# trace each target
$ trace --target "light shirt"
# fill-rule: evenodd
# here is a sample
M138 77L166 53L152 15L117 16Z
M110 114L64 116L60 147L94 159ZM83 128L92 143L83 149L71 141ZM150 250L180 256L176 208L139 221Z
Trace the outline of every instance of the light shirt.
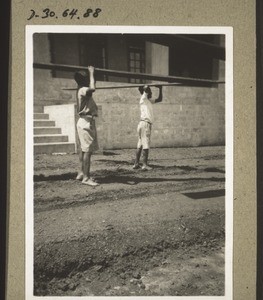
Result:
M140 99L140 103L141 119L142 121L146 121L150 123L153 123L154 119L153 114L153 103L155 103L155 100L149 99L147 98L147 94L144 92Z
M87 87L83 87L79 89L77 93L78 103L78 112L79 116L83 117L88 116L97 116L98 114L98 109L96 104L91 95L87 95L87 93L89 90L89 88Z

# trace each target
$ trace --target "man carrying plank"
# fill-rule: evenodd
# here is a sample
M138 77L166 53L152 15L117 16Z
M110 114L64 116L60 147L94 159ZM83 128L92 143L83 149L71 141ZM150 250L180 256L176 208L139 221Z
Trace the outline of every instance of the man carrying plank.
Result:
M82 183L87 185L94 186L98 185L90 176L90 171L91 157L92 153L98 149L97 134L95 123L95 118L98 113L98 109L96 104L92 96L93 92L95 92L94 67L90 66L88 68L89 74L82 71L76 72L74 78L78 85L77 96L77 103L79 119L77 123L77 130L79 138L80 146L79 154L80 168L76 180L82 180Z
M141 154L142 152L142 170L146 171L147 170L151 170L151 167L148 166L148 160L150 144L151 130L152 125L153 121L153 109L152 105L162 101L162 86L155 86L159 88L159 95L157 99L152 99L152 94L151 90L149 86L145 85L139 87L139 91L141 94L140 103L139 101L140 107L140 121L137 128L138 136L138 142L137 146L135 162L133 168L133 169L137 169L140 167L139 163Z

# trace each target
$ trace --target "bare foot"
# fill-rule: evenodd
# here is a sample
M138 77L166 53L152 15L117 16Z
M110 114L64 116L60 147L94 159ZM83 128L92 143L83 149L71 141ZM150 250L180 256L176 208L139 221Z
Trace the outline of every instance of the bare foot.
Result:
M82 184L88 185L91 186L96 186L100 185L91 178L86 178L82 180Z
M84 174L81 172L79 172L76 178L76 180L83 180Z
M139 169L140 168L139 164L134 164L133 167L133 169Z
M142 170L145 171L149 171L153 169L147 165L143 165L145 166L142 166Z

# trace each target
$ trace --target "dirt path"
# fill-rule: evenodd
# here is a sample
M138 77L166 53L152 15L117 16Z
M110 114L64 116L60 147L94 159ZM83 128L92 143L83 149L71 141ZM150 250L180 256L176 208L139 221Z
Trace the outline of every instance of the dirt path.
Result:
M108 151L101 155L94 156L93 167L96 180L102 184L96 188L85 187L74 180L78 160L76 155L38 155L35 160L35 191L34 208L35 212L34 227L35 238L34 261L35 295L220 295L224 294L224 223L225 219L224 186L224 147L206 147L182 149L152 149L151 154L153 170L148 172L135 171L131 169L132 150L122 150Z

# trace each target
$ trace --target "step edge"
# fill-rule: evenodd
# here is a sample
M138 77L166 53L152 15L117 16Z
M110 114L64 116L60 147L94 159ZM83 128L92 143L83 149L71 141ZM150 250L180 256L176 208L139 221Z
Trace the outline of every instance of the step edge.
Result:
M69 142L58 142L54 143L55 142L51 143L39 143L35 144L34 142L34 146L36 145L40 146L38 145L74 145L75 147L75 143Z
M68 135L58 134L34 134L33 138L34 137L50 137L48 136L52 137L56 136L57 137L68 137Z

